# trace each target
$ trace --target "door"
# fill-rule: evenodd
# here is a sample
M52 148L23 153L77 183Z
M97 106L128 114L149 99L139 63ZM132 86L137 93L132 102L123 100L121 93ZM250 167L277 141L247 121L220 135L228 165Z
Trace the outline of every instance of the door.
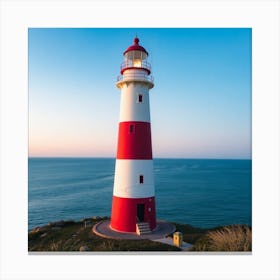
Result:
M143 222L144 220L144 214L145 204L137 204L137 217L139 222Z

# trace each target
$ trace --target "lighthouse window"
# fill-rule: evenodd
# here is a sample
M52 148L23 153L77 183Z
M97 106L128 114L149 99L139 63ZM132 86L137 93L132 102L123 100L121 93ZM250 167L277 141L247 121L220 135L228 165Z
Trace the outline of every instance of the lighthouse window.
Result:
M140 94L138 96L138 102L141 103L143 102L143 96L144 95Z
M139 177L139 183L142 184L144 183L144 177L145 176L141 175Z
M133 124L132 123L129 127L129 133L134 133L135 129L135 125Z

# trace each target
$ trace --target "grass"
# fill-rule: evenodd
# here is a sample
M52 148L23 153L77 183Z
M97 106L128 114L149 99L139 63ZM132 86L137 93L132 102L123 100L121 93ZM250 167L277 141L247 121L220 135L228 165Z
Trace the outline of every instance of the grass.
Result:
M88 251L97 251L101 252L112 251L179 251L180 249L176 247L148 240L118 240L103 238L96 235L92 232L93 225L103 219L99 218L95 219L87 219L88 225L89 226L85 227L84 221L76 222L58 222L50 224L46 226L33 229L28 235L28 248L29 252L36 251L44 252L57 251L67 252L71 251L74 252L80 251L80 248L84 246L87 247ZM62 226L58 226L59 224L63 224Z
M181 249L176 247L149 240L118 240L103 238L94 234L91 229L95 224L104 219L108 219L108 217L98 218L89 218L78 222L70 221L60 221L52 223L42 227L38 227L29 232L28 237L28 249L31 253L33 251L46 252L55 251L66 252L73 251L71 252L79 251L83 246L88 251L110 252L115 251L180 251ZM251 227L244 225L235 225L210 229L203 229L181 224L174 223L177 231L183 232L183 241L194 245L190 251L252 251L252 236ZM170 237L174 237L171 233ZM85 228L85 221L87 225Z
M246 225L232 225L213 230L210 231L196 242L194 247L191 249L194 251L224 251L231 252L252 251L252 232L250 227Z

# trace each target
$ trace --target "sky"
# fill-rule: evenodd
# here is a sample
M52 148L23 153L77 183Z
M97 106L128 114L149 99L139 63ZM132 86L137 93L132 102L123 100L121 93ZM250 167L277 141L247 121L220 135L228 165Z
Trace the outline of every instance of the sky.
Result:
M228 159L251 159L251 74L251 45L252 41L250 28L76 28L30 28L28 32L28 71L29 93L29 157L116 157L120 101L120 91L116 86L117 77L120 73L120 66L123 60L123 52L133 43L133 39L137 35L142 46L148 51L155 85L150 91L150 103L153 158L205 158Z

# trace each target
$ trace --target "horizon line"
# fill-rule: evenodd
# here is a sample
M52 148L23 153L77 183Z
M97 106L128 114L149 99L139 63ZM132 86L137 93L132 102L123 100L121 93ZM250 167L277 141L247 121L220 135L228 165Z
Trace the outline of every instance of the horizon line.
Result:
M71 159L116 159L116 157L102 156L28 156L28 159L35 158L47 158L68 159L66 158ZM252 160L252 158L218 158L196 157L198 158L190 157L155 157L151 159L178 159L199 160L197 159L206 160Z

